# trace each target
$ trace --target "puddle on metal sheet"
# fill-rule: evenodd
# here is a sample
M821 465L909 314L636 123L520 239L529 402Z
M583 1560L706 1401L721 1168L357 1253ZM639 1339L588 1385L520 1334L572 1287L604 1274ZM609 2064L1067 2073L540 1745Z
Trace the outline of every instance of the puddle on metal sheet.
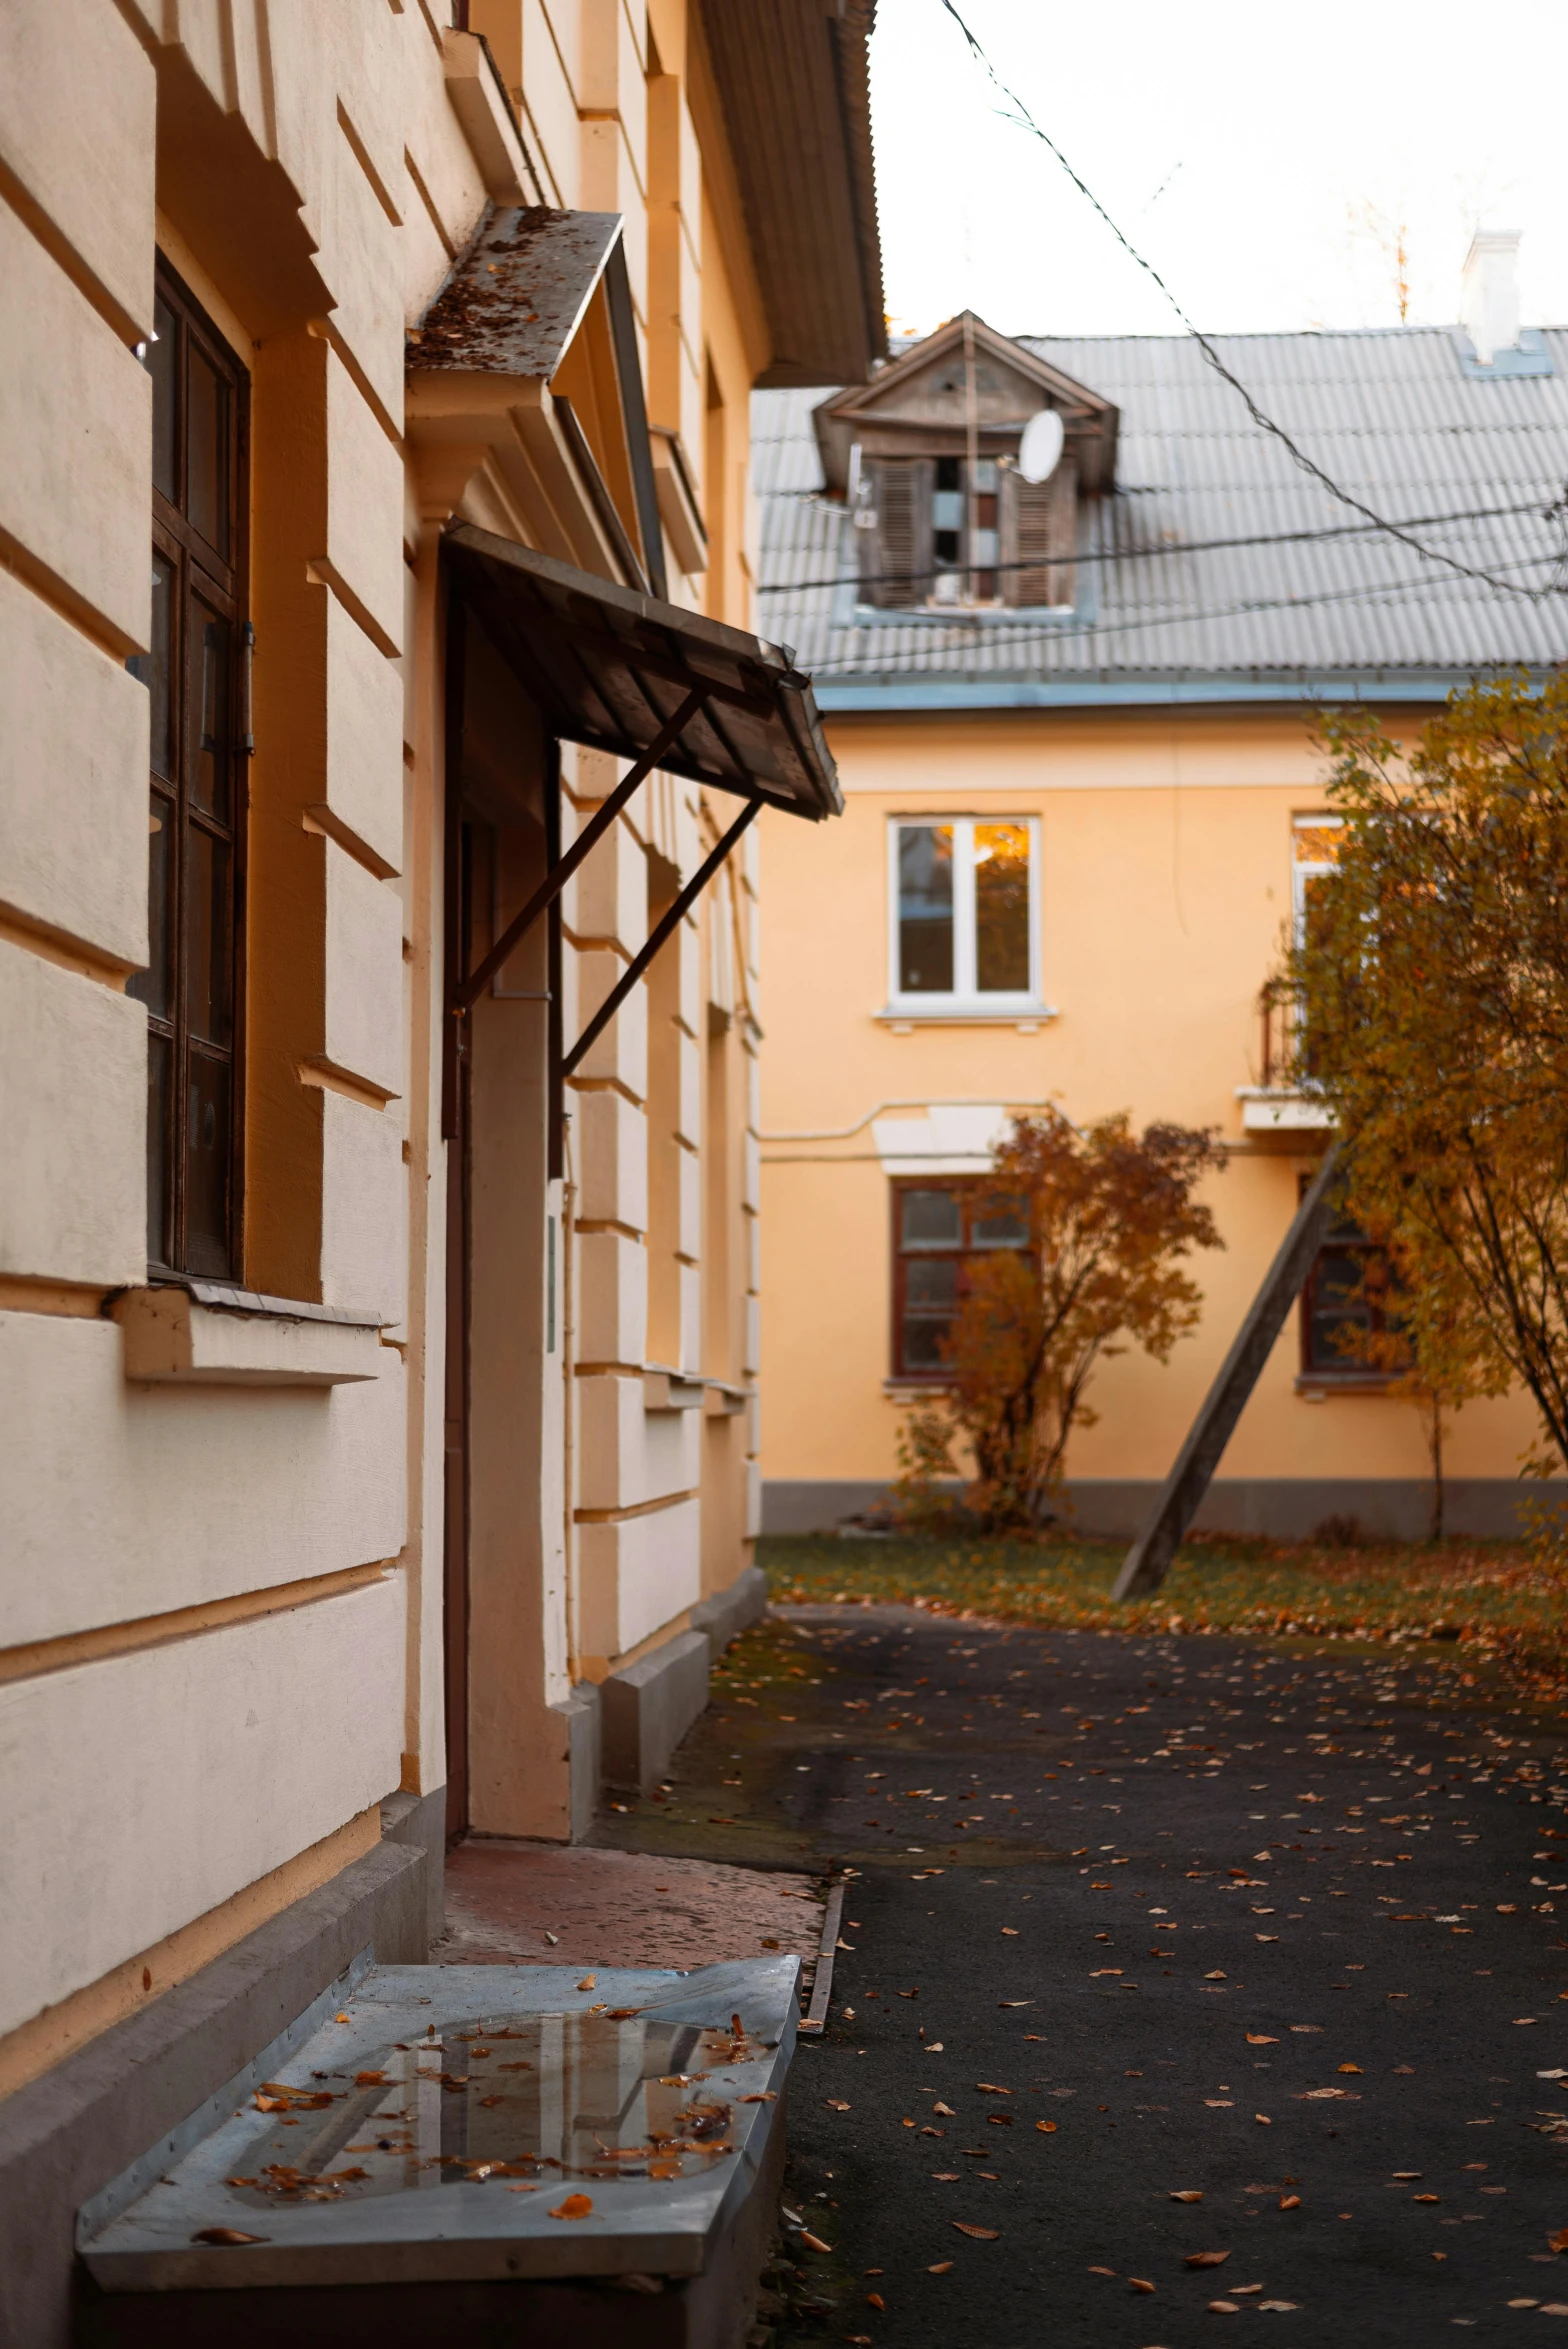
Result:
M731 2100L707 2084L706 2074L757 2059L765 2049L742 2034L623 2011L611 2013L515 2014L476 2018L410 2043L385 2046L354 2073L319 2073L262 2086L253 2112L267 2116L227 2184L250 2206L357 2200L467 2182L546 2190L554 2179L677 2178L703 2173L714 2156L733 2151Z

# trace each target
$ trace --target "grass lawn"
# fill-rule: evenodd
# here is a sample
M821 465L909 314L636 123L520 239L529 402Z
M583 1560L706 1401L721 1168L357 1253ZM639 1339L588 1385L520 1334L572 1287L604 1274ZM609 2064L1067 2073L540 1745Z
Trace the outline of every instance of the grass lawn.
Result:
M1183 1546L1158 1594L1122 1607L1109 1596L1126 1544L1062 1538L1041 1542L900 1536L855 1538L764 1536L756 1549L776 1600L905 1601L937 1613L1102 1630L1280 1633L1379 1641L1457 1643L1467 1659L1501 1665L1543 1697L1568 1684L1568 1581L1517 1543L1452 1542L1439 1545L1346 1548L1200 1536Z

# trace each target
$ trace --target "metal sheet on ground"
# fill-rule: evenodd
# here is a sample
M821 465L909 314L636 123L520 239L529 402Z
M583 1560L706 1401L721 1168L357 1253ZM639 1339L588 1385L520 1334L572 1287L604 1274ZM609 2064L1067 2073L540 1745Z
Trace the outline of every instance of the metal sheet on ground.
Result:
M83 2210L77 2245L95 2281L112 2292L459 2279L702 2273L708 2243L731 2221L762 2165L795 2039L800 1961L782 1956L693 1970L453 1966L373 1968L297 2051L151 2185L134 2170Z

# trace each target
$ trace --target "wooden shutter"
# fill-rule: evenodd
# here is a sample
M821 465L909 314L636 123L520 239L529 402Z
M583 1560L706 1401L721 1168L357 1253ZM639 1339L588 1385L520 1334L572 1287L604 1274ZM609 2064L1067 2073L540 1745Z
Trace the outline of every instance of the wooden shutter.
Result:
M1010 606L1070 605L1074 600L1074 569L1070 559L1075 552L1077 500L1076 464L1065 455L1052 476L1044 484L1027 484L1015 470L1003 475L1002 518L1002 600Z
M866 461L878 523L874 530L857 531L866 601L873 606L895 608L923 605L931 593L933 462L930 458L881 458Z

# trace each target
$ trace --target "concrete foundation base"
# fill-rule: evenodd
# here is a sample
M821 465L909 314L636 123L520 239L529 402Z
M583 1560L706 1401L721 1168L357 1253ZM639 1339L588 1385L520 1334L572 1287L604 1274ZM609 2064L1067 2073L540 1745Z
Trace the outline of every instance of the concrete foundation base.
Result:
M1329 1521L1353 1522L1367 1539L1415 1542L1425 1538L1430 1519L1431 1487L1417 1479L1219 1479L1212 1484L1195 1518L1196 1530L1287 1540L1308 1540ZM886 1503L888 1484L871 1480L774 1480L763 1485L763 1533L802 1534L833 1530L846 1519L879 1509ZM1518 1509L1525 1497L1552 1498L1552 1487L1524 1486L1511 1479L1451 1479L1446 1488L1445 1520L1449 1534L1482 1539L1514 1539L1520 1531ZM1066 1489L1076 1528L1086 1535L1130 1541L1136 1536L1161 1487L1156 1480L1070 1480Z
M737 1636L764 1615L768 1600L767 1578L761 1567L745 1569L733 1583L692 1608L689 1628L605 1680L598 1688L602 1782L613 1788L649 1792L662 1775L676 1746L707 1705L710 1665ZM574 1811L577 1781L574 1750Z
M762 1617L769 1601L766 1573L758 1566L747 1569L726 1589L705 1600L691 1610L690 1622L693 1629L703 1632L709 1641L712 1658L716 1660L734 1639Z
M381 1804L381 1833L383 1843L411 1849L423 1856L424 1908L422 1926L426 1950L435 1943L445 1928L444 1884L447 1798L445 1787L425 1796L399 1791Z
M706 1635L688 1629L601 1683L604 1781L612 1787L648 1792L657 1784L674 1749L707 1704L710 1649Z
M575 1684L569 1697L552 1708L565 1722L568 1741L570 1796L570 1833L573 1844L584 1839L592 1827L603 1777L603 1716L600 1689L590 1681Z
M73 2337L74 2231L77 2209L240 2071L368 1946L382 1962L422 1963L430 1945L430 1846L398 1839L383 1844L133 2017L110 2030L0 2105L0 2339L8 2349L68 2349ZM398 1825L424 1832L428 1816L439 1821L445 1797L437 1792L405 1813Z

